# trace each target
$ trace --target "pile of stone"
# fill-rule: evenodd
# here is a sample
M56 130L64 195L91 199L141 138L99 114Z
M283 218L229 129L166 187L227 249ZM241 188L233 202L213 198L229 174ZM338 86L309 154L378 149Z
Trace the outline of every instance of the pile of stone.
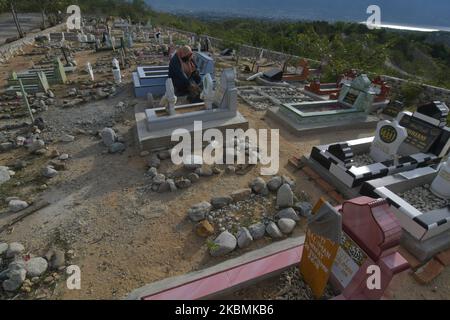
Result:
M254 166L248 161L251 156L258 160L259 155L259 150L256 146L252 146L249 142L243 139L234 138L233 147L224 147L224 163L228 163L229 158L233 160L236 164L238 157L242 156L245 160L245 164L227 165L217 164L209 165L203 164L203 158L194 155L184 160L184 170L190 172L186 174L172 173L162 173L158 172L162 160L171 159L171 150L167 150L151 155L148 164L149 169L145 175L151 179L150 185L140 189L144 191L150 190L156 192L166 192L189 188L192 184L196 182L202 177L208 177L226 172L227 173L234 173L240 175L247 173L249 167ZM140 155L145 156L150 154L144 150Z
M117 93L117 89L113 82L107 81L93 83L81 83L79 88L74 87L70 88L67 92L67 99L63 99L61 107L71 107L89 102L94 101L110 98L114 97Z
M60 278L59 272L65 271L66 266L66 254L68 259L73 258L73 251L70 250L66 253L58 249L52 248L43 256L36 256L25 252L25 248L21 243L15 242L8 243L0 243L0 280L1 284L0 297L2 296L2 290L6 297L19 291L28 294L41 285L51 285Z
M292 233L301 217L308 217L311 213L312 206L309 202L297 200L292 190L295 186L295 182L287 176L274 176L268 182L259 177L250 182L249 188L240 189L229 195L213 197L209 203L205 201L194 205L187 212L189 219L197 224L196 229L198 235L207 237L215 234L215 225L221 233L212 241L208 240L209 253L213 256L221 256L229 253L238 248L244 248L248 246L255 240L263 238L266 234L273 239L280 239ZM270 200L260 200L264 197L269 197L271 192L276 194L274 206L277 211L272 216L265 211L258 222L252 221L250 225L241 223L241 217L235 215L235 211L246 212L252 207L262 207L264 211L270 207ZM247 221L252 219L242 219Z
M151 191L162 193L167 192L171 192L175 191L179 189L186 189L190 187L195 183L203 176L211 176L214 174L218 174L222 172L218 167L202 166L197 168L191 172L185 175L169 174L158 173L158 169L153 165L147 172L146 176L151 179L151 183L149 187ZM149 160L155 165L157 158L158 161L166 159L160 157Z
M30 155L39 156L46 156L52 159L42 168L41 175L46 178L52 178L56 176L60 170L66 170L66 163L71 157L65 153L60 153L56 150L49 151L47 144L40 136L40 129L35 128L34 132L24 136L19 135L14 138L16 140L0 143L0 149L3 151L8 151L17 148L24 148L28 151ZM23 169L29 165L29 159L28 161L17 159L6 166L0 166L0 184L1 184L11 179L15 174L15 172ZM59 138L59 142L70 142L74 141L75 137L68 134L62 134Z
M0 143L0 151L8 151L20 147L24 147L28 150L30 154L37 155L43 155L47 153L44 140L40 139L39 134L40 130L36 128L35 133L30 134L28 137L21 136L17 136L14 141L8 141ZM16 160L15 162L7 166L0 166L0 184L10 180L11 177L15 175L15 171L23 169L28 164L24 161L20 160Z
M435 195L430 191L430 185L426 184L398 194L402 198L411 205L420 211L424 213L444 208L450 204L450 202Z
M108 148L108 152L112 154L125 152L126 147L123 138L117 135L117 134L112 128L106 127L99 133L100 136L104 145Z
M9 95L10 96L5 95L0 98L0 119L11 119L27 117L30 115L23 101L18 99L15 93L13 96ZM54 93L50 89L47 94L43 92L39 92L32 94L28 94L28 100L33 114L38 114L36 113L47 111L49 106L56 105L56 101Z
M41 154L37 150L41 149L45 149L45 143L40 137L41 130L36 126L29 126L31 125L25 122L25 130L13 131L14 130L8 131L0 132L0 153L9 151L18 148L24 147L29 150L31 154ZM36 125L39 121L39 124L42 128L44 125L41 118L35 119ZM36 140L40 140L39 142L35 142Z
M158 172L162 161L171 159L171 150L165 150L151 155L148 161L148 166L149 168L145 175L146 177L150 179L150 183L143 188L141 188L141 191L150 191L162 193L167 192L172 192L181 189L186 189L190 187L202 177L208 177L223 173L224 170L215 165L200 165L201 159L194 156L192 163L187 163L183 165L183 172L164 173ZM146 156L150 153L144 151L140 155Z
M362 154L354 155L352 165L357 167L366 166L374 163L374 161L370 156L368 153L366 153Z

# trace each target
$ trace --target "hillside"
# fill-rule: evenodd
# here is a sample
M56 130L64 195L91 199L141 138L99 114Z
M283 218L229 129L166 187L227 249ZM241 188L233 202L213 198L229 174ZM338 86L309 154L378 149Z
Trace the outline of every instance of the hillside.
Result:
M367 19L366 9L370 5L375 4L380 6L382 10L382 21L386 22L422 26L449 26L448 15L450 11L450 2L443 0L433 0L433 5L429 6L429 1L423 0L357 0L337 0L333 1L323 0L310 1L306 0L228 0L225 5L223 0L197 0L193 1L181 0L147 0L146 2L157 10L202 16L206 13L231 17L253 17L282 19L340 21L359 22Z
M315 19L363 20L366 7L371 0L352 1L348 0L337 0L330 3L326 0L306 1L289 0L281 2L272 0L257 1L253 0L242 1L230 0L225 8L220 0L199 0L188 2L184 0L165 1L157 0L148 1L140 0L101 0L95 1L83 0L33 1L25 0L16 3L18 11L44 11L49 15L60 10L64 12L68 4L79 4L83 13L121 16L135 22L147 22L150 17L153 25L165 25L201 34L206 34L224 39L233 47L243 43L318 60L326 59L330 62L323 76L323 80L331 80L347 69L356 68L364 71L402 77L409 75L412 80L450 88L450 33L446 32L429 33L391 30L384 29L371 31L364 25L351 22L299 21L284 21L250 18L225 18L210 20L207 15L201 17L169 14L153 11L148 3L157 8L188 8L191 13L199 12L204 8L219 13L225 9L230 16L239 11L255 16L262 12L281 17L283 12L292 9L292 16L300 12ZM397 23L428 24L448 24L447 17L450 7L450 3L445 0L433 0L433 6L429 6L427 0L395 1L379 0L374 2L382 6L384 21L390 20ZM6 10L7 0L0 0L0 9ZM401 12L406 2L409 8L405 14ZM362 12L361 18L354 15Z

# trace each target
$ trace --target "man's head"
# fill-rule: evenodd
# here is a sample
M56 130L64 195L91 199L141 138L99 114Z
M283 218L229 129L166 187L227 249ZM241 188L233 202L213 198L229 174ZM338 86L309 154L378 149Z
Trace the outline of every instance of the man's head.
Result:
M179 49L180 51L180 57L184 62L188 62L189 60L192 56L192 50L189 46L185 45Z

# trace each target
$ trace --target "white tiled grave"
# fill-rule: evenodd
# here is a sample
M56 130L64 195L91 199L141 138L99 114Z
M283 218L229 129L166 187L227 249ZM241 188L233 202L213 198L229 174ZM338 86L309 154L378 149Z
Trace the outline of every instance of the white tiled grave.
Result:
M202 122L202 131L212 128L220 129L223 133L227 129L239 129L248 130L248 122L237 110L237 90L235 86L235 74L233 69L225 69L222 73L221 81L213 93L216 98L212 97L214 101L210 101L204 97L205 102L185 105L176 105L177 98L173 94L172 86L167 86L170 81L166 84L166 90L165 99L169 106L142 110L139 105L135 105L135 115L138 139L141 149L154 150L163 149L167 149L177 143L171 140L172 133L178 129L184 129L193 134L195 128L193 123L200 121Z
M438 171L433 167L425 167L365 182L361 188L361 194L373 197L380 197L388 200L394 213L399 220L402 227L405 231L404 236L402 241L405 247L421 260L425 260L431 257L438 252L450 247L450 208L448 200L445 200L434 195L429 189L432 182L437 177Z
M441 118L437 111L442 107L438 108L439 102L426 105L428 111L423 111L422 105L414 114L405 112L399 123L407 129L408 136L399 147L395 158L379 162L367 163L360 163L361 159L369 160L363 154L368 154L373 142L374 137L352 140L313 147L308 161L322 172L324 176L344 194L354 196L357 189L363 182L418 168L425 167L439 163L443 157L450 151L450 128L432 121L425 122L423 116L418 116L419 111L430 114L435 114L436 118Z

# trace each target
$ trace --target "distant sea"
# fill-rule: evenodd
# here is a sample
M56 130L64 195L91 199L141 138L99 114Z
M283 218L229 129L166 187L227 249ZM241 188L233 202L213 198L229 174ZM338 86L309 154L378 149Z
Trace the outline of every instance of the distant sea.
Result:
M360 22L366 21L369 15L366 11L369 5L378 5L381 9L381 22L388 27L393 27L397 29L407 29L419 31L432 31L441 30L450 32L450 0L444 0L146 0L155 10L159 11L191 15L202 18L247 17L277 20L310 20Z

